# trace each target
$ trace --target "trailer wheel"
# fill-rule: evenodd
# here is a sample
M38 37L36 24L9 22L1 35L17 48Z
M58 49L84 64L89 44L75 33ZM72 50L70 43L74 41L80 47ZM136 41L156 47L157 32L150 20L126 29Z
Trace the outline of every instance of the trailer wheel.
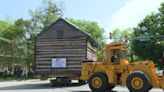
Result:
M150 85L149 79L147 75L142 72L134 72L128 76L126 83L127 86L130 91L131 92L148 92L151 86Z
M72 81L66 78L58 77L55 79L51 79L50 81L50 85L51 87L58 86L66 86L70 84L71 82Z
M51 80L50 81L50 86L53 87L57 85L55 85L56 83L54 79L53 79Z
M92 92L104 92L108 90L108 80L106 75L100 72L95 72L97 73L94 73L90 76L88 81L89 85L90 89L91 87Z
M86 84L86 81L80 80L79 79L79 84L82 85Z

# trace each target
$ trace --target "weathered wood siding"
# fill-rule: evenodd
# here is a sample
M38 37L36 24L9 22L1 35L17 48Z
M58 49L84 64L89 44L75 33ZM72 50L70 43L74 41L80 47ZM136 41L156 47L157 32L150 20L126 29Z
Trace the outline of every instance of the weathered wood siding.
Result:
M88 40L87 42L87 58L88 60L92 60L96 61L97 59L97 53L96 55L97 52L95 46L93 46Z
M37 39L44 38L50 38L57 39L57 31L59 30L63 30L64 35L63 38L73 38L77 39L75 38L87 37L83 34L85 33L83 33L78 29L74 30L76 29L72 26L71 26L63 21L60 21L58 22L52 26L48 28L48 29L44 31L39 35Z
M81 65L82 61L87 59L94 60L96 59L96 50L94 46L92 45L90 40L88 40L88 36L83 32L74 26L72 26L69 22L68 24L65 20L61 19L61 20L56 22L50 26L47 30L43 31L42 33L38 35L36 39L35 64L35 72L39 74L52 74L56 75L59 77L64 75L68 75L74 73L75 73L75 76L79 76L79 75L81 71ZM65 58L67 59L66 66L68 67L64 68L52 68L52 58L55 58L54 57ZM57 36L59 30L62 30L63 33L62 38L58 38L58 34ZM59 74L61 76L58 76Z
M82 60L85 60L86 56L86 40L85 38L69 39L55 39L48 38L44 39L38 39L36 43L37 47L36 48L36 72L40 73L42 72L46 72L48 73L62 70L69 71L80 71L81 69L81 64ZM52 68L52 58L54 58L55 57L63 57L67 59L67 67L64 69L62 69Z

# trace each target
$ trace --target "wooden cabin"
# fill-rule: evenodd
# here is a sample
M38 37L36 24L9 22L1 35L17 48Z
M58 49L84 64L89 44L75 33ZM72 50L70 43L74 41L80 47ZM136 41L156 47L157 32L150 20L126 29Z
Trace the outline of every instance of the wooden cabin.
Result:
M97 58L96 53L96 47L97 45L95 41L86 33L78 27L71 23L61 18L60 18L45 30L40 33L36 38L35 65L35 72L38 74L50 77L79 77L80 75L81 69L81 65L82 61L87 60L94 60L94 62Z

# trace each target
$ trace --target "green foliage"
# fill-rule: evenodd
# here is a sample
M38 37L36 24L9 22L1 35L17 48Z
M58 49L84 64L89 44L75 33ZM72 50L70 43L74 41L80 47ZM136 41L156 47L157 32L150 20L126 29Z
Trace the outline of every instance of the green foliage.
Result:
M21 30L23 34L19 36L19 39L17 41L18 49L17 49L19 53L19 56L24 57L24 59L22 63L28 67L30 67L30 65L32 65L34 58L34 45L35 47L34 37L36 36L36 32L32 30L35 30L35 27L33 26L31 21L29 20L17 19L15 22L15 24L19 30ZM20 60L22 60L21 58Z
M125 37L126 35L130 38L127 38L130 40L128 40L130 44L131 41L131 38L130 37L133 35L133 31L135 31L131 28L128 28L123 30L117 29L113 30L112 34L112 38L113 42L118 43L125 43Z
M105 37L104 39L105 36L104 35L104 29L99 26L96 22L91 21L79 20L75 20L71 18L67 18L67 20L74 24L87 33L97 42L100 47L102 47L104 44Z
M129 61L133 61L137 59L136 58L133 54L133 51L131 50L132 44L132 38L134 30L132 28L128 28L123 30L117 29L113 30L112 35L112 41L115 43L122 43L127 45L128 47L127 56L129 59ZM126 43L125 39L125 36L128 36L128 40Z
M11 62L13 62L13 58L14 56L17 57L18 55L17 50L16 52L16 48L12 47L12 44L1 40L0 43L0 50L1 54L0 55L1 57L0 62L2 66L8 66L10 69L12 65ZM0 22L1 27L0 25L1 32L0 30L0 36L7 39L15 41L17 41L22 34L23 34L21 30L19 30L19 28L14 24L3 21Z
M89 35L98 43L98 47L99 47L97 52L98 60L101 60L103 55L102 51L101 51L105 41L104 34L104 29L99 26L96 22L91 21L79 20L75 20L71 18L66 18L66 19L77 26L85 32L89 34L87 35Z
M0 21L0 36L8 39L16 41L16 46L14 49L14 53L12 52L12 48L13 49L11 45L3 41L0 41L0 49L1 55L8 55L9 57L0 58L2 59L0 61L10 64L9 61L11 62L12 61L11 56L14 55L15 57L14 59L16 64L17 63L22 64L30 69L33 65L34 59L34 53L35 41L34 39L36 35L45 29L54 22L55 22L55 20L63 14L62 11L56 3L52 2L52 0L44 0L42 6L35 10L34 11L30 10L29 13L31 15L31 19L27 20L21 19L23 18L17 19L14 23L14 24L6 22L7 21ZM6 62L7 61L9 62Z
M159 59L162 58L162 54L164 51L164 41L162 39L158 39L155 38L151 39L149 40L151 41L140 41L136 39L137 40L133 40L132 44L132 48L135 54L141 58L142 59L148 59L152 60L161 68L163 68L164 64L164 63L159 62ZM144 18L138 25L135 29L134 27L135 32L134 30L134 36L151 36L160 35L164 35L164 15L163 17L164 13L164 3L162 3L160 8L159 9L159 13L152 13ZM160 44L157 43L160 42Z
M31 20L33 24L34 25L40 28L40 32L41 31L45 29L49 26L54 22L55 22L55 21L58 17L63 15L62 9L57 6L58 5L51 0L44 0L43 3L43 5L39 8L34 11L30 10L29 12L32 18L31 19Z
M35 45L35 38L37 34L44 30L54 22L58 17L62 15L62 10L57 6L55 2L52 2L52 0L44 0L42 6L34 10L35 11L30 10L29 13L31 17L31 19L27 20L21 19L17 19L15 22L15 26L24 34L17 36L20 38L17 41L18 48L17 49L19 56L24 57L23 60L24 62L22 62L25 66L29 68L30 71L32 67L33 68ZM21 61L22 61L22 59L20 59Z
M5 21L0 21L0 32L4 31L4 30L10 26L11 24Z

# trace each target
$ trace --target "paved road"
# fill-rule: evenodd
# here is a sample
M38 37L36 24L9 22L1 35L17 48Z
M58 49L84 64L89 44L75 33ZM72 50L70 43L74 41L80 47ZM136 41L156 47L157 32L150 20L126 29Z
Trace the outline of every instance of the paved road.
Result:
M0 92L91 92L91 91L88 86L87 84L82 86L80 86L75 83L69 86L65 87L53 87L53 88L49 86L49 81L45 81L33 80L30 80L26 81L0 81ZM122 87L118 86L113 89L114 91L115 92L129 92L127 88L126 87ZM164 92L163 90L159 89L153 89L149 92Z

